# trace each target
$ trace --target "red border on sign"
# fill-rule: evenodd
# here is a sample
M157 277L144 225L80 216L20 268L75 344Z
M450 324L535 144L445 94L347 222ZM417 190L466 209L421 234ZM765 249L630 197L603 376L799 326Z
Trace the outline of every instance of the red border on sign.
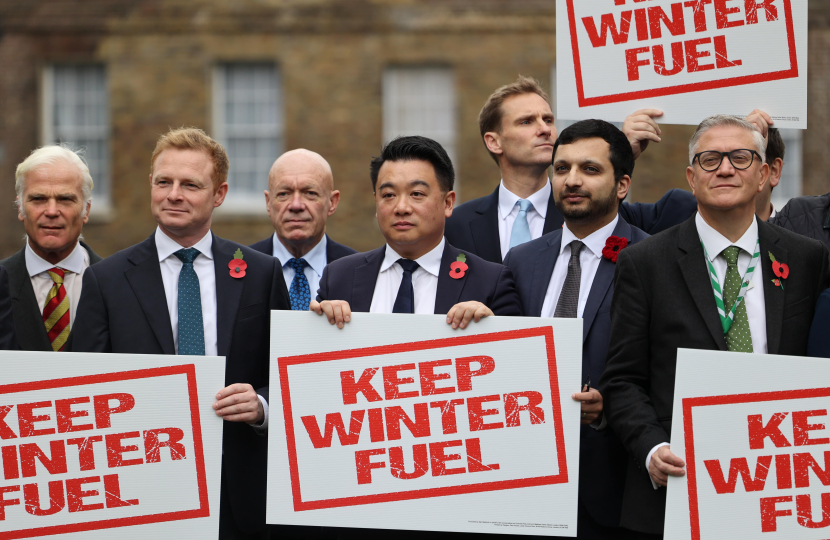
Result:
M0 532L0 540L16 539L93 530L97 530L206 517L210 516L201 429L195 369L193 364L182 365L57 379L0 385L0 394L5 394L102 383L185 374L187 379L198 487L200 506L196 509L174 512L101 520L12 531Z
M776 401L830 396L830 388L819 388L817 389L795 390L742 394L686 398L682 400L685 439L689 501L690 523L692 540L700 540L700 531L694 442L692 408L703 406Z
M695 83L595 97L585 97L584 93L581 63L578 44L576 23L573 4L574 0L567 0L568 18L573 54L578 103L582 107L614 103L661 96L671 95L771 81L798 77L798 66L794 35L792 12L790 0L783 0L789 50L790 66L788 70L773 72Z
M567 464L562 424L557 372L552 327L544 327L456 337L424 341L278 358L279 368L294 506L295 511L311 510L444 496L564 483L568 481ZM302 501L287 367L291 365L303 364L415 351L420 351L455 346L521 339L531 337L545 337L552 402L552 409L558 461L559 473L555 475L453 486L312 501Z

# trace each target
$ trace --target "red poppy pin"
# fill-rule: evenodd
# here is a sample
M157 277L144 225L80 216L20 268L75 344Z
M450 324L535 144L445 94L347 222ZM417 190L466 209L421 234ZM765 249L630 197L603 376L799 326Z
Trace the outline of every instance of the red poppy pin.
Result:
M784 290L783 281L788 277L789 273L789 268L787 264L783 263L779 263L775 258L771 252L768 252L770 260L772 261L772 267L774 274L777 278L771 280L775 286L780 287Z
M469 267L466 263L466 257L462 252L457 258L457 260L450 265L451 269L449 273L450 277L454 279L460 279L464 277Z
M607 240L602 252L603 257L616 264L618 258L619 252L627 246L629 242L628 239L615 236L610 236Z
M234 278L241 278L246 275L247 263L243 259L243 255L241 249L237 249L232 260L228 264L230 271L230 276Z

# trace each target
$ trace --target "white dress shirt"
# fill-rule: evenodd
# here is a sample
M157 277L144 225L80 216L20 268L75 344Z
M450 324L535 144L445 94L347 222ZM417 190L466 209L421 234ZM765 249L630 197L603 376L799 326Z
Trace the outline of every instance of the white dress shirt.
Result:
M757 221L753 218L751 224L743 235L738 241L733 243L712 227L697 213L695 219L696 227L709 259L714 267L720 286L724 287L727 263L724 257L720 255L724 249L734 245L740 248L737 264L739 273L743 277L748 267L758 241L758 230ZM767 354L766 314L761 261L759 261L753 273L750 285L744 296L744 301L752 339L753 353ZM646 462L647 469L653 454L658 448L670 444L666 442L657 445L649 452ZM714 293L712 289L712 302L714 302ZM725 306L728 311L733 306ZM707 267L707 278L709 273ZM657 485L653 483L656 490Z
M315 299L319 286L320 279L327 262L326 247L327 249L327 237L324 235L318 244L302 257L308 264L304 269L304 273L308 281L311 299ZM274 232L273 243L273 256L279 259L282 266L283 273L287 288L290 289L292 283L295 276L295 269L287 262L295 257L285 248Z
M510 248L510 241L513 225L520 209L516 203L521 199L506 188L503 179L500 184L498 198L499 226L500 246L503 260ZM542 236L549 201L552 189L550 181L542 188L526 199L531 202L531 207L527 213L527 217L531 239L536 239Z
M612 235L620 217L615 216L612 222L582 239L584 246L579 257L581 272L577 317L582 318L589 294L602 257L602 250L605 246L608 238ZM555 310L568 272L568 267L571 256L571 242L578 239L565 224L563 228L559 255L552 274L543 303L541 317L554 317Z
M438 277L445 244L444 238L433 250L415 260L420 266L413 272L412 279L414 298L414 314L434 314L438 282ZM385 254L376 283L369 313L392 313L397 296L403 277L403 269L397 262L402 256L397 253L387 244Z
M193 266L199 281L203 323L205 351L205 356L218 356L218 348L216 280L212 249L212 233L209 231L202 239L192 246L201 253L193 260ZM173 254L184 247L168 237L158 226L155 235L155 240L173 335L175 349L178 355L178 282L183 263ZM264 411L264 419L261 424L253 425L255 429L265 431L268 425L268 403L262 396L258 395Z
M55 283L47 271L56 267L65 270L64 287L69 301L70 329L71 329L82 289L82 274L90 265L90 257L86 250L78 243L71 253L64 259L56 264L49 263L36 254L27 240L25 255L25 261L30 280L40 312L43 313L47 296Z

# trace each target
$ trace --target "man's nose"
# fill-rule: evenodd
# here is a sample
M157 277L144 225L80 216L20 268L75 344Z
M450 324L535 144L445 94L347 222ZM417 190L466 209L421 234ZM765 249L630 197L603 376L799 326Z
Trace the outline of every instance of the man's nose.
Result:
M168 193L167 199L175 201L182 199L182 192L181 187L179 183L175 182Z
M58 204L55 198L50 198L46 206L45 213L47 216L54 217L60 215Z
M722 156L722 161L716 172L718 176L733 176L736 172L736 170L732 164L728 154Z
M296 212L302 211L306 208L304 202L300 193L295 193L292 197L289 202L289 209Z

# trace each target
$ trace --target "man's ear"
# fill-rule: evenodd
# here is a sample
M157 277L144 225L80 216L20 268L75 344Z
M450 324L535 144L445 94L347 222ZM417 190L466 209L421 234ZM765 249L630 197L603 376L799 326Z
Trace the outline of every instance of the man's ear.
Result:
M777 158L770 164L770 176L768 181L770 184L771 188L775 188L780 182L784 164L782 158Z
M695 175L695 171L693 167L689 166L686 170L686 175L687 181L692 191L692 194L695 195L695 181L694 183Z
M484 135L484 141L488 151L494 154L499 155L503 154L502 143L501 138L499 134L495 132L486 132Z
M619 201L623 201L626 197L630 189L631 183L631 179L629 175L624 175L621 179L616 182L617 193L617 197Z
M214 199L214 208L219 207L223 203L228 191L229 187L228 183L224 181L215 192Z
M445 196L445 217L447 218L451 217L453 211L456 198L456 193L453 191L448 191Z
M761 167L760 171L761 175L761 180L758 187L758 194L763 190L765 184L769 181L770 177L770 168L768 164L764 163Z
M334 214L336 210L340 200L340 194L339 190L332 190L330 197L330 208L328 212L327 216L330 216Z

